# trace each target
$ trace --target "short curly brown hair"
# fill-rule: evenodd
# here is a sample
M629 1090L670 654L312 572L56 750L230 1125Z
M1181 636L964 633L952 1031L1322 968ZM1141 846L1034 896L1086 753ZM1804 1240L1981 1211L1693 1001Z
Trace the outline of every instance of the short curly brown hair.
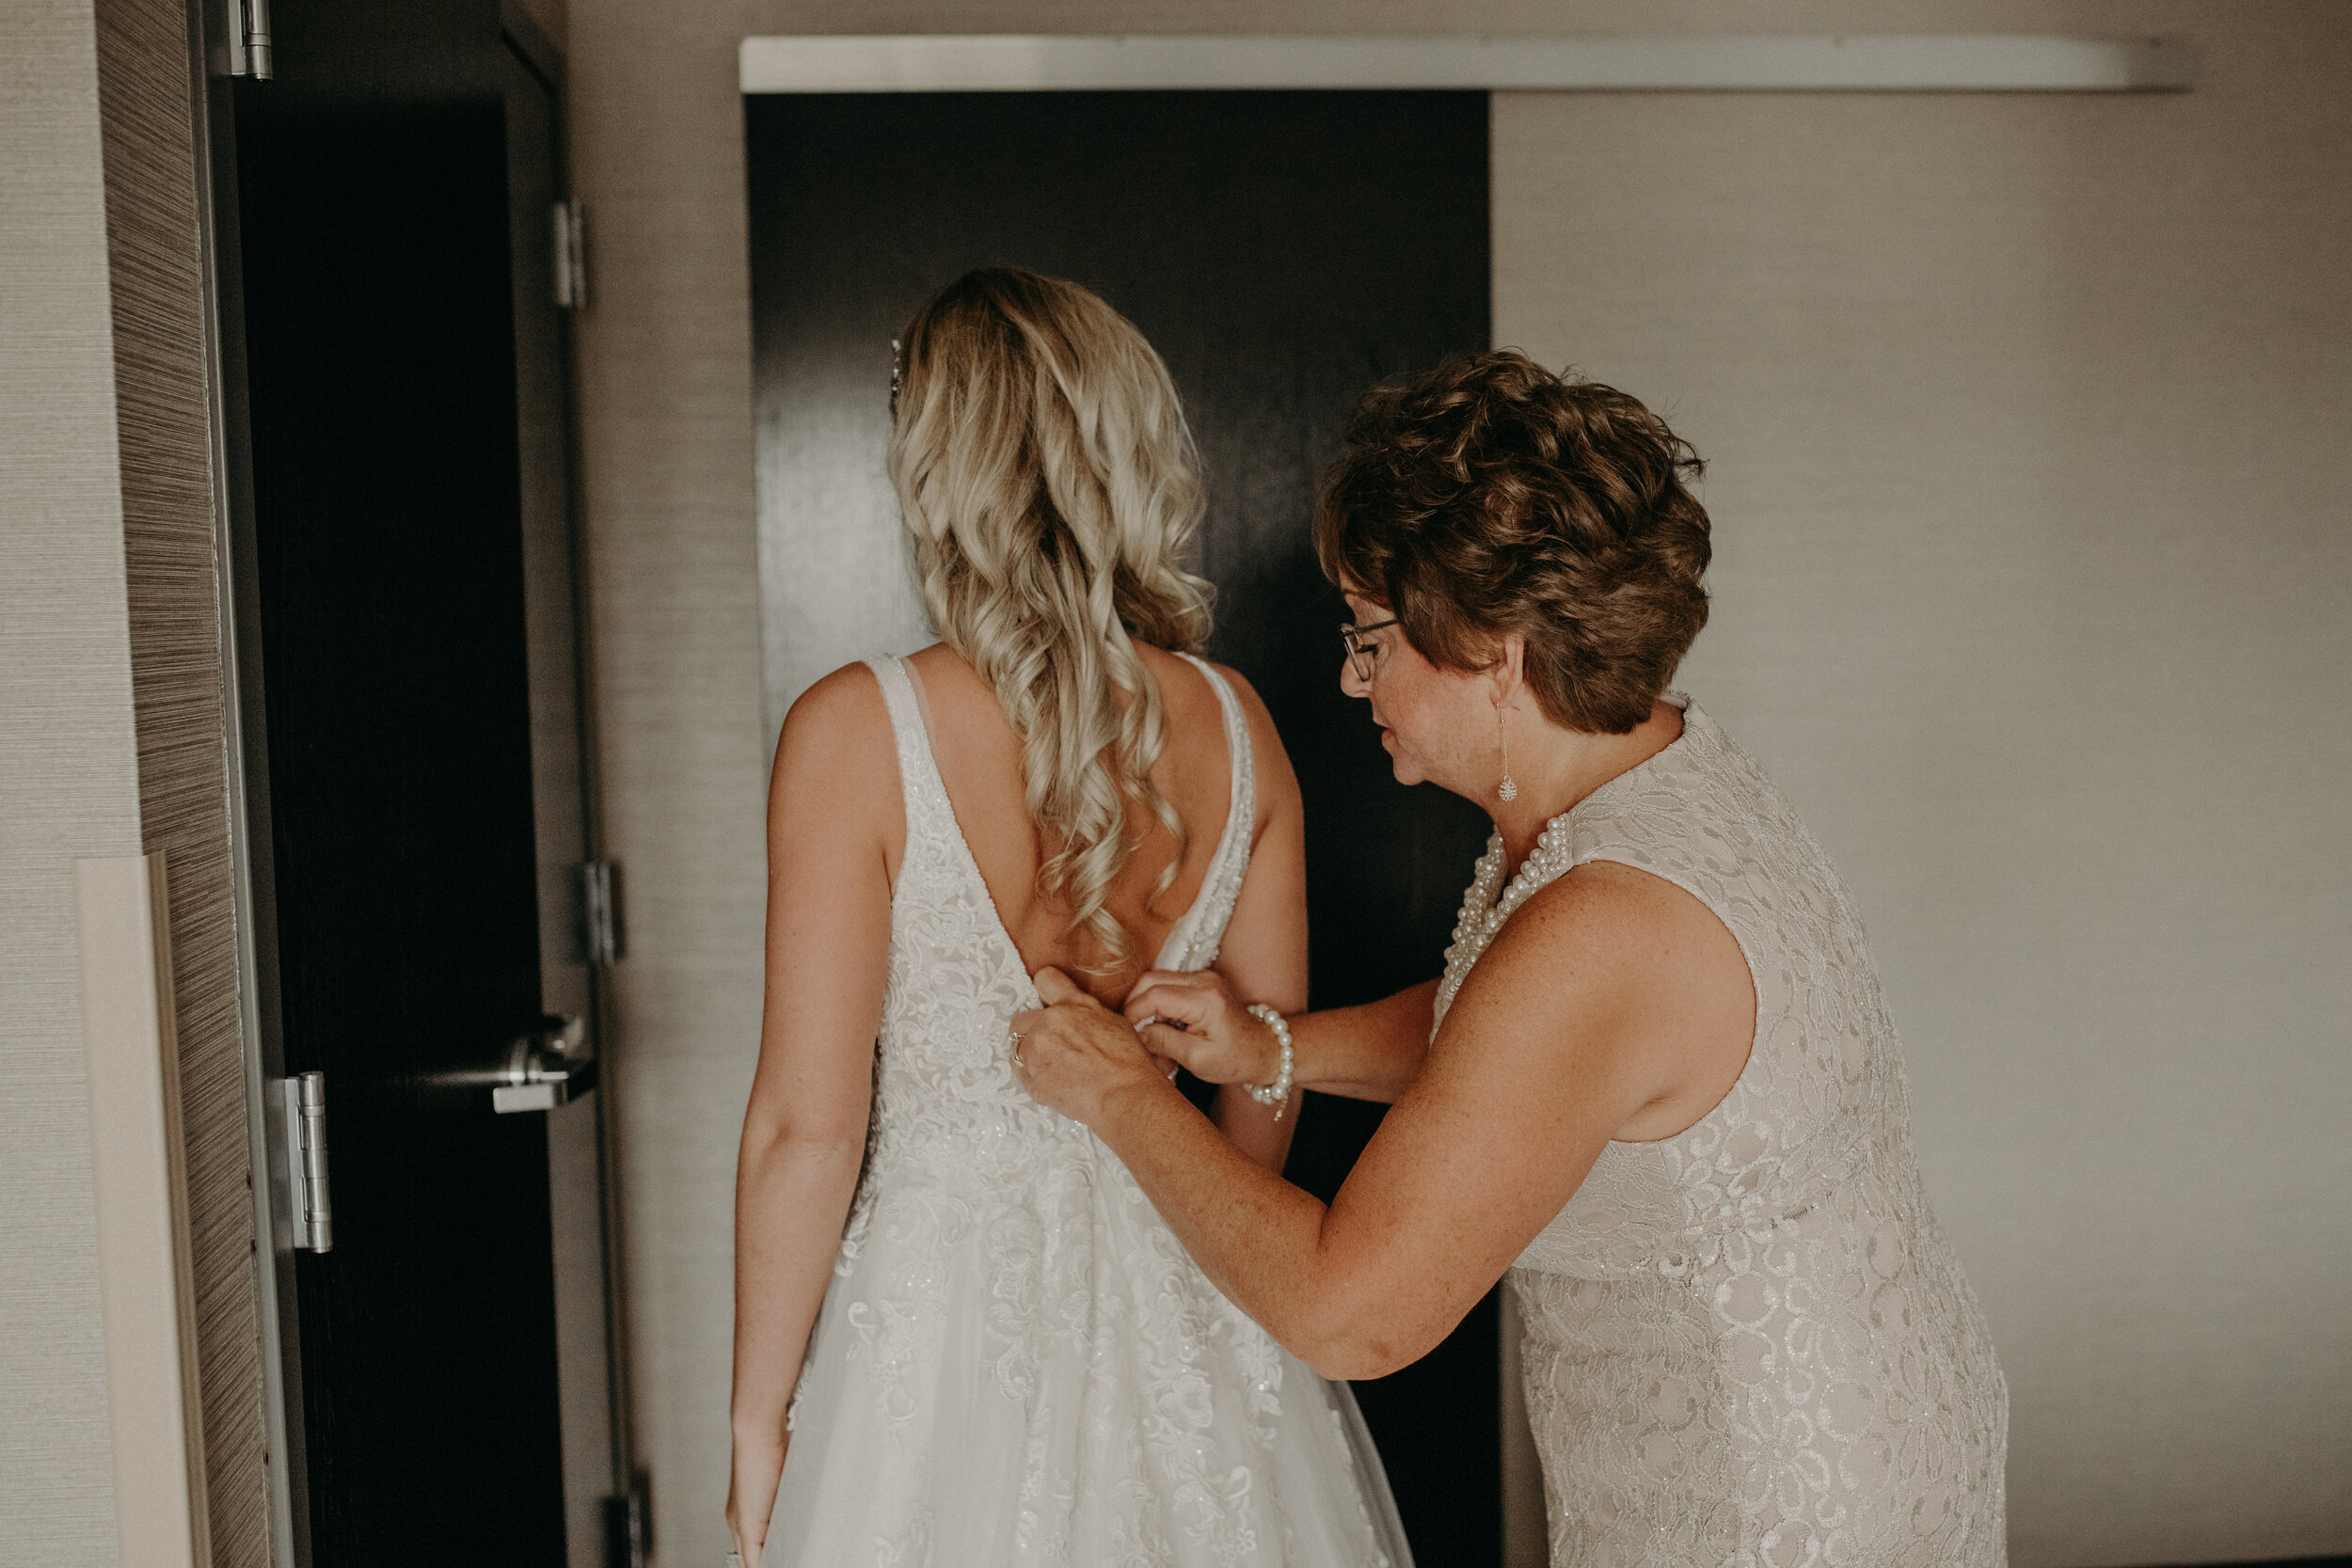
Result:
M1710 522L1686 484L1704 470L1693 450L1634 397L1591 380L1553 374L1515 350L1455 357L1419 376L1375 388L1359 405L1327 477L1313 526L1317 558L1331 579L1383 602L1422 655L1451 669L1486 669L1502 637L1523 637L1525 674L1544 714L1583 733L1625 734L1645 720L1707 619Z

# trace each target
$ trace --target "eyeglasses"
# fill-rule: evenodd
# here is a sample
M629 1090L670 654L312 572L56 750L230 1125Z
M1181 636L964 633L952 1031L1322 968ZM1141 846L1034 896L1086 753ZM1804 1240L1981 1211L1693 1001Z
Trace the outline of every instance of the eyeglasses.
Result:
M1370 685L1376 668L1376 657L1380 650L1379 644L1367 641L1370 634L1398 626L1398 621L1393 618L1366 626L1343 623L1339 628L1352 671L1359 682Z

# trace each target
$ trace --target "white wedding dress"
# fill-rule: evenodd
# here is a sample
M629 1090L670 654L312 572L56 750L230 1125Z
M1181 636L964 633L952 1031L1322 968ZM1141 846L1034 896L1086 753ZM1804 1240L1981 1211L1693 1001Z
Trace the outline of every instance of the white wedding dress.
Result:
M762 1557L763 1568L987 1568L1009 1564L1092 1568L1410 1568L1383 1472L1348 1390L1313 1373L1222 1297L1185 1254L1124 1167L1089 1130L1032 1101L1009 1069L1009 1020L1039 1000L954 818L909 673L897 659L871 659L895 729L907 843L893 895L891 946L866 1162L789 1418L793 1434ZM1198 660L1218 694L1232 767L1229 816L1198 900L1170 934L1158 967L1194 971L1212 963L1247 869L1254 809L1248 728L1232 690Z

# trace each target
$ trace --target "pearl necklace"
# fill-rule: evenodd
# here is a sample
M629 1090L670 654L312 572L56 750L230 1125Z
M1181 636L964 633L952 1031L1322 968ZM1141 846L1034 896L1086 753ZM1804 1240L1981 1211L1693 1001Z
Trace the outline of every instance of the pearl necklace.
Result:
M1571 812L1550 818L1534 847L1497 898L1505 858L1500 832L1494 834L1477 864L1447 952L1445 972L1434 1005L1434 1020L1441 1022L1463 981L1514 911L1536 893L1575 865L1569 824Z

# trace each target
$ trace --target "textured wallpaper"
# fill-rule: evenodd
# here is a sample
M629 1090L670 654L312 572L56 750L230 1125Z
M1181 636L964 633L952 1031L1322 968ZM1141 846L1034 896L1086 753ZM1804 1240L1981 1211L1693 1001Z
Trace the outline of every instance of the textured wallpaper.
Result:
M113 1565L117 1557L71 863L73 855L138 853L140 837L116 437L95 45L90 0L22 0L0 9L0 1496L8 1498L0 1564Z
M271 1540L245 1057L228 782L195 126L185 5L169 0L96 0L123 532L143 847L165 854L167 868L180 1113L192 1234L191 1275L197 1311L196 1373L205 1449L204 1526L215 1568L266 1567Z

